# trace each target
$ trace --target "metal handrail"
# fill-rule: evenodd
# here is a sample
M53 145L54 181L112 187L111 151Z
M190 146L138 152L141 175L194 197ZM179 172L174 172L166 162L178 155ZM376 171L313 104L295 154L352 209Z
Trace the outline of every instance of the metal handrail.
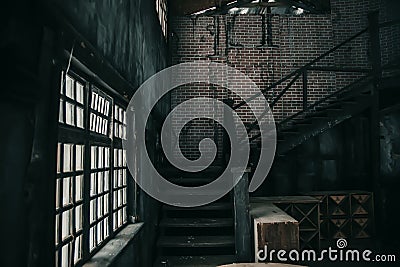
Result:
M233 107L234 110L244 105L252 100L253 100L262 94L266 93L269 90L274 88L290 78L295 75L302 72L312 65L316 63L328 55L334 52L346 44L350 42L358 37L368 31L368 27L363 30L359 32L332 48L306 64L292 72L287 75L278 81L257 93L247 99L242 101Z
M357 84L370 77L373 73L372 69L366 68L340 68L328 66L329 67L312 67L312 65L334 52L346 44L357 38L368 31L369 31L369 27L367 27L319 56L301 67L295 70L276 82L268 86L264 89L234 106L233 107L234 111L249 102L253 100L259 96L276 87L294 76L294 77L289 83L270 104L271 110L275 105L289 89L299 77L303 73L303 109L287 117L278 123L280 126L301 115L343 92L348 90ZM328 95L308 106L306 101L307 89L307 71L324 71L347 72L367 73L367 74L348 85ZM379 28L392 26L400 23L400 19L380 23L378 26ZM248 126L248 134L255 128L257 128L257 121L255 121ZM258 134L250 138L250 141L257 139L260 135Z

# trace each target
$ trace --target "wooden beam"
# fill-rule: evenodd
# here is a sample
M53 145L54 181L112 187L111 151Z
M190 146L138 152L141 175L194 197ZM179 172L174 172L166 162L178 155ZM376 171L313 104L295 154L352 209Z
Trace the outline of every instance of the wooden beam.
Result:
M234 194L234 204L235 238L235 246L237 261L240 262L249 262L251 259L251 230L249 209L250 209L249 203L248 180L248 174L246 171L241 178L234 188L233 192ZM234 180L236 179L235 175L239 175L233 171L232 173Z

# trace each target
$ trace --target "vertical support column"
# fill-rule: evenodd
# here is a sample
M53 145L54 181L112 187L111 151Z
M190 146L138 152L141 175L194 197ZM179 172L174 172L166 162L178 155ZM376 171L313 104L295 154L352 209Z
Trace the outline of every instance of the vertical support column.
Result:
M29 202L29 208L25 218L28 223L26 227L29 228L29 235L24 238L29 240L29 255L27 261L30 266L54 266L55 260L54 256L55 236L55 184L57 143L60 83L60 70L55 64L54 58L58 52L57 43L57 38L53 31L47 27L43 27L41 37L40 60L37 68L39 84L37 88L33 87L40 96L35 105L35 109L32 115L35 119L31 159L26 176L26 183Z
M308 106L308 71L306 68L303 72L303 78L302 76L303 82L303 111L306 111Z
M252 256L251 249L251 230L249 210L249 203L248 180L248 172L245 172L238 182L234 188L234 214L235 236L235 244L236 260L239 262L249 262ZM241 174L236 172L232 169L233 178L234 180L240 178L236 176Z
M376 201L376 206L381 206L382 200L381 196L380 173L380 133L379 120L380 122L379 113L379 93L382 77L381 54L380 46L379 23L379 14L376 10L368 15L369 25L370 51L372 67L372 71L374 76L374 83L371 92L370 124L371 156L371 165L372 183ZM376 208L376 218L381 218L380 209ZM377 229L380 229L381 223L377 220Z
M230 154L230 142L228 134L227 134L225 130L223 133L223 150L222 148L223 153L222 158L223 164L227 164L228 160L229 162ZM225 125L234 125L234 123L233 118L231 113L227 107L225 107L223 117L224 115L224 121ZM224 103L228 106L232 108L234 103L233 99L224 99Z

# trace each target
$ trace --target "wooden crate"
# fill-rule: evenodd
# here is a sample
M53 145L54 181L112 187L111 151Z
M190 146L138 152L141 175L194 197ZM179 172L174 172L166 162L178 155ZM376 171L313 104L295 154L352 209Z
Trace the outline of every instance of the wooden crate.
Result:
M304 193L307 195L312 196L321 201L320 206L320 237L325 247L333 244L336 239L343 238L353 240L370 239L374 233L373 193L365 191L319 191Z
M320 250L320 214L319 201L313 197L307 196L274 196L272 197L257 197L251 198L251 202L270 202L274 204L299 222L299 229L300 249L311 249Z
M266 245L269 251L272 249L278 250L282 249L288 251L292 249L299 249L299 226L298 221L293 218L270 202L258 202L256 203L250 203L250 213L253 222L254 238L254 249L255 261L258 262L257 256L257 252L264 249Z

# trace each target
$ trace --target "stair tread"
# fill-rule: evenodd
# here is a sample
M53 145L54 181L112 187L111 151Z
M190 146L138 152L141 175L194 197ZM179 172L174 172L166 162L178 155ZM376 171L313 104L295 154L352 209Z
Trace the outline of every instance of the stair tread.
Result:
M233 224L233 219L231 218L165 218L160 221L160 226L165 227L217 227L232 226Z
M165 167L160 169L159 172L165 176L174 177L188 176L195 177L209 177L211 173L212 174L217 174L223 171L224 169L223 167L219 166L210 166L205 169L205 170L198 172L191 173L180 170L173 167Z
M200 177L196 178L188 177L179 177L177 178L169 178L168 181L169 181L176 184L176 183L183 184L181 183L188 184L193 184L202 183L204 184L209 183L216 179L217 178L207 177Z
M163 259L168 263L168 266L189 267L195 266L198 267L213 267L224 264L228 264L235 263L236 259L235 255L206 255L204 256L169 256L160 258L160 259L156 261L160 264ZM155 264L155 267L164 266Z
M166 210L224 210L231 209L231 204L227 202L215 202L213 203L197 207L186 208L184 207L180 207L165 205L162 207Z
M195 236L192 235L188 236L164 236L160 237L157 243L158 247L192 247L196 248L205 247L229 247L234 246L234 236Z
M166 195L167 194L171 197L181 197L190 195L191 196L215 196L219 197L220 196L225 196L223 195L227 194L226 189L212 188L208 188L206 189L193 191L189 193L183 192L179 189L174 189L166 191Z

